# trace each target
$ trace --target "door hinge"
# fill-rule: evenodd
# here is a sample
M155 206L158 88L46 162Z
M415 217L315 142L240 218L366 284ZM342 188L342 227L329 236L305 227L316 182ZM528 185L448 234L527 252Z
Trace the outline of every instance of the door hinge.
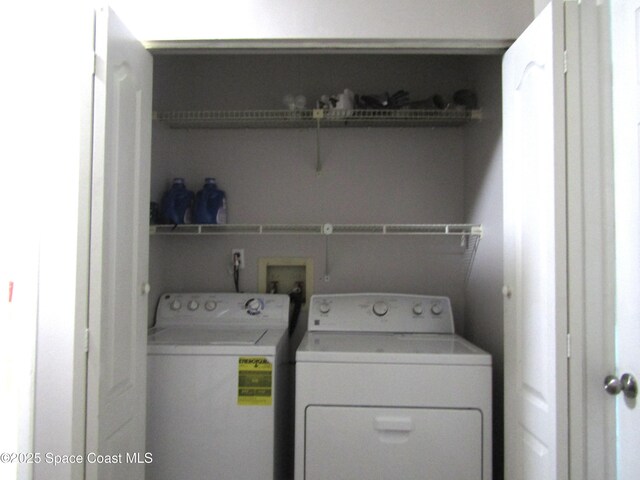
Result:
M563 68L564 74L567 74L568 70L568 58L566 49L563 53Z
M566 343L567 358L570 358L571 356L571 336L569 332L567 335L567 345Z
M84 340L84 352L87 353L89 352L89 328L85 329Z
M99 59L97 54L94 50L93 54L92 69L92 74L95 76L97 68L97 64Z

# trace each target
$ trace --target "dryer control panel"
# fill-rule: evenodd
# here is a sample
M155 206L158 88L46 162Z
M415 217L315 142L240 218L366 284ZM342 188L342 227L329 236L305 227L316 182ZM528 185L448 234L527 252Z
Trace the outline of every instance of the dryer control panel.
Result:
M278 327L287 327L289 320L289 296L282 294L211 293L166 293L161 296L157 306L155 326L202 325L218 326L249 327L261 326Z
M365 294L313 295L310 302L308 326L309 331L388 332L409 333L454 333L453 315L449 298L440 296L363 293Z

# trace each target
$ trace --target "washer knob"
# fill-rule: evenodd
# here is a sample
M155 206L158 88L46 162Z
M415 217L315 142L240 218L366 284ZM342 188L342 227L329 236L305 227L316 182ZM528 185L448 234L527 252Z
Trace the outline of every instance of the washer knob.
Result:
M375 315L380 316L384 316L388 311L388 307L386 303L382 301L379 301L373 304L373 311Z
M431 313L435 315L439 315L443 312L443 308L441 303L439 302L434 302L431 307Z
M205 303L205 309L208 311L212 311L216 309L217 305L216 301L210 300Z
M198 309L199 305L199 303L195 300L191 300L188 304L188 308L190 311L194 311Z
M173 311L179 311L182 306L180 301L176 299L170 303L170 309Z
M319 311L323 314L327 314L331 310L331 306L330 303L329 303L325 301L325 302L320 303L319 307Z
M415 315L421 315L424 313L424 309L422 304L420 303L418 303L414 305L412 310Z

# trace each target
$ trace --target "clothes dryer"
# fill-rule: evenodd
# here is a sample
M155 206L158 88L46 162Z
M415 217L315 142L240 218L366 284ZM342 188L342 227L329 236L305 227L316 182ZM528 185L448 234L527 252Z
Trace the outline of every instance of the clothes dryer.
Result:
M296 353L296 395L295 480L316 480L334 478L354 480L363 478L417 480L490 480L492 471L491 356L455 334L450 300L445 297L378 294L344 294L340 295L317 295L311 298L307 331Z

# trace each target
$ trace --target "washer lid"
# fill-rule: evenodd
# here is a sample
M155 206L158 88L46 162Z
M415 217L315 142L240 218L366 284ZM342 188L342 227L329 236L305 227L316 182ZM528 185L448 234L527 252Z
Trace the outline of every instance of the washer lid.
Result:
M296 353L296 362L332 362L355 363L375 363L461 365L491 365L491 356L471 343L456 335L445 334L367 333L339 332L308 332L303 339Z
M194 326L190 327L179 327L157 328L150 330L148 340L148 345L254 345L264 336L267 331L266 329L250 329L197 327Z

